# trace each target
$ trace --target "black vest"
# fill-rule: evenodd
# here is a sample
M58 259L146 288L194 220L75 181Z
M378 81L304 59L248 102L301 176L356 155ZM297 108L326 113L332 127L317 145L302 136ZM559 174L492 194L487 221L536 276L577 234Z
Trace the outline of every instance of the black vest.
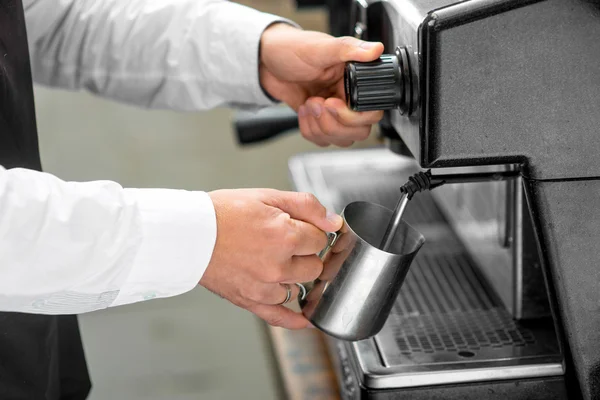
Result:
M83 400L91 389L76 316L50 316L0 312L0 400L38 399L51 400ZM6 168L20 167L37 170L41 170L34 105L32 83L24 17L21 0L0 0L0 164Z

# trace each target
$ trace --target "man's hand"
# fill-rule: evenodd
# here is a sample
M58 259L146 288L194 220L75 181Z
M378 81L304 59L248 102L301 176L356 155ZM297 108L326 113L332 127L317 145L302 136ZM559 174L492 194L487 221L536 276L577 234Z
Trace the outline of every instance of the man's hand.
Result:
M286 103L298 113L300 129L304 137L320 146L335 145L345 147L352 145L354 141L365 140L369 135L372 126L384 116L382 111L362 112L353 112L346 105L343 79L345 63L349 61L367 62L377 59L383 52L382 43L365 42L351 37L335 38L324 33L300 30L287 24L279 23L267 28L261 38L260 80L263 87L271 96Z
M298 296L299 290L295 284L314 280L322 273L323 264L316 254L327 245L327 232L334 232L341 228L343 222L340 216L329 212L310 194L263 189L242 189L237 190L220 190L209 193L215 208L217 220L217 240L210 263L200 282L202 286L227 299L236 305L250 311L271 325L294 329L306 328L309 324L305 317L281 305L286 298L287 290L281 283L291 284L293 300Z

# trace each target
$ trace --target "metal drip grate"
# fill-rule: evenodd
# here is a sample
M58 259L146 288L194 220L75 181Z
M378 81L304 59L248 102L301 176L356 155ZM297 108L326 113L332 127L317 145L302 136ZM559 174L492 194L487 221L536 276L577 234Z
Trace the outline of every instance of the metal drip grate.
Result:
M395 340L401 354L408 355L419 352L432 353L436 351L457 352L468 351L475 352L487 347L494 348L500 348L504 346L515 346L519 347L535 343L535 339L531 331L517 327L515 323L501 309L496 308L488 310L473 310L466 312L451 312L443 315L437 314L412 316L395 315L390 322L391 328L395 334Z
M406 355L415 352L431 353L435 351L459 352L464 350L477 351L485 347L498 348L505 346L522 346L535 343L535 338L530 330L517 325L508 313L502 308L496 306L479 281L468 259L462 254L434 254L429 253L417 258L405 282L391 316L387 323L394 335L395 341L401 353Z

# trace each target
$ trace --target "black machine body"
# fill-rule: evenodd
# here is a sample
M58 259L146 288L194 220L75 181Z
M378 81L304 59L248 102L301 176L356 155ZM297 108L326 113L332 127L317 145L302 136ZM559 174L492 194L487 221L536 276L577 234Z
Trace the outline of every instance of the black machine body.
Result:
M351 35L384 43L385 55L374 63L348 65L346 77L347 102L355 111L385 109L382 131L392 144L389 148L401 154L410 154L422 168L440 169L494 165L514 165L520 170L524 206L542 267L539 284L546 287L565 366L564 397L598 399L600 393L600 245L600 123L600 2L587 0L471 0L467 1L421 0L356 1L351 5ZM531 398L524 384L521 397L512 393L509 398ZM557 384L554 378L548 380L549 387Z

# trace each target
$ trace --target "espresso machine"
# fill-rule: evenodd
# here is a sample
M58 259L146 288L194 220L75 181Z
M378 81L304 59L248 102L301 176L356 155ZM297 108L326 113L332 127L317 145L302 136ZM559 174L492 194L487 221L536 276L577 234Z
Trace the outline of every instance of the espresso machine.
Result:
M337 21L335 35L349 35L384 43L385 55L371 63L348 63L345 94L352 109L386 111L378 129L386 145L365 149L317 152L294 156L288 166L295 189L314 193L326 206L339 211L351 201L366 200L393 208L399 196L398 188L413 174L430 168L433 173L472 174L513 171L517 176L510 180L454 183L418 194L405 211L405 220L425 235L426 242L410 269L391 314L382 330L374 337L354 343L331 338L330 347L343 399L600 399L600 2L591 0L338 0L329 2L331 19L338 15L349 20Z

